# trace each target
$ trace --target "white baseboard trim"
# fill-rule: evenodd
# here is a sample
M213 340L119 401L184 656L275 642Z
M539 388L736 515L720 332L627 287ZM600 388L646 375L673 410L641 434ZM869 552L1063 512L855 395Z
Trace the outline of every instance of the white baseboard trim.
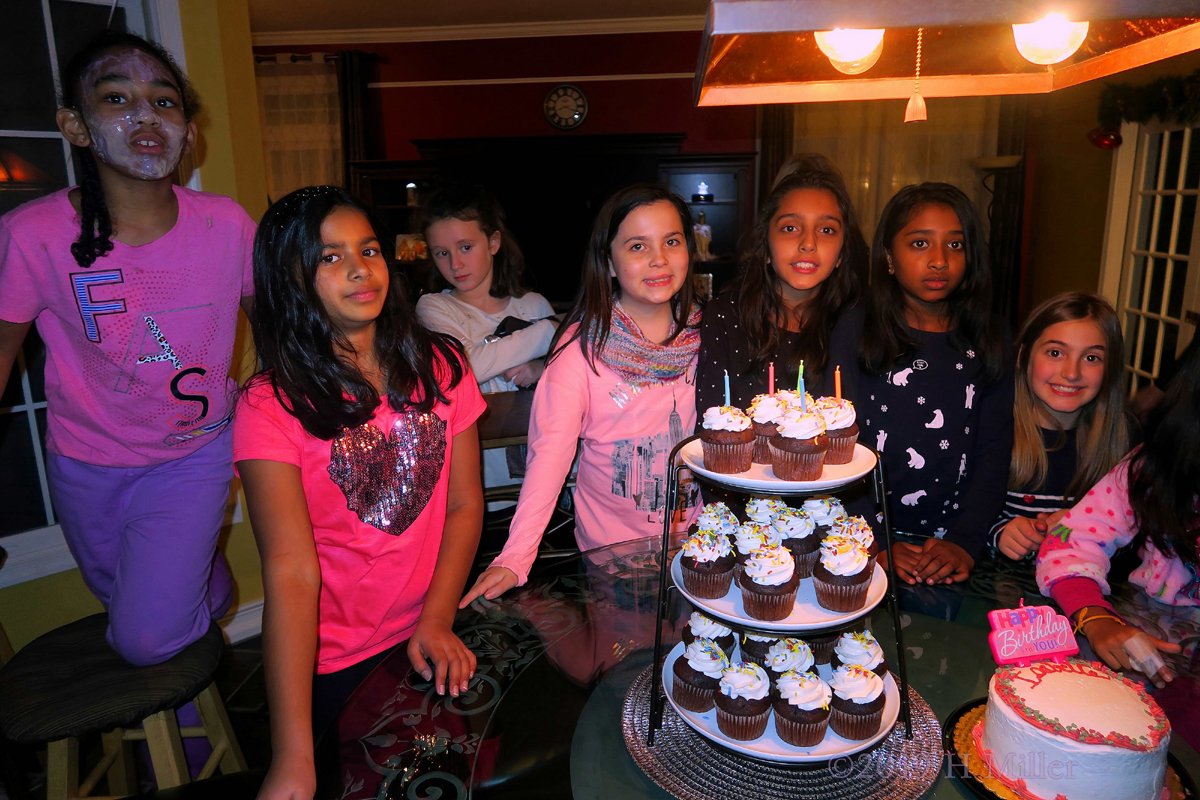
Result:
M7 558L0 569L0 588L8 587L57 573L75 569L76 565L67 545L60 526L55 525L6 536L0 539L0 547L7 551Z
M234 644L252 638L261 634L264 599L259 599L240 605L219 621L229 643Z

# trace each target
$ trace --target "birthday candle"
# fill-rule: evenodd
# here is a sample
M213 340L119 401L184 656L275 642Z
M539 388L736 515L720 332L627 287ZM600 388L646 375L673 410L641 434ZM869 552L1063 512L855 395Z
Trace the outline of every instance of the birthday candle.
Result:
M769 389L768 394L773 396L775 392L775 376L774 361L769 362L768 376L769 380Z
M835 367L835 393L836 399L841 400L842 398L842 390L841 381L840 366Z
M804 371L804 363L802 359L799 364L797 390L800 397L801 405L801 410L806 413L807 410L806 406L805 393L806 395L803 375Z
M724 372L725 394L725 406L727 407L731 405L730 387L728 371L726 369Z

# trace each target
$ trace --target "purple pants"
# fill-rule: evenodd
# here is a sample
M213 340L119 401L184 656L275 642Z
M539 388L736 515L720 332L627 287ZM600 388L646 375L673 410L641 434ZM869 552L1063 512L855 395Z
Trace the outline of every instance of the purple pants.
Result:
M231 424L206 445L180 459L139 469L99 467L58 455L49 455L47 469L52 500L68 545L86 584L111 615L106 639L129 662L140 666L163 662L206 633L212 620L225 615L232 601L232 577L217 544L232 477L232 428Z

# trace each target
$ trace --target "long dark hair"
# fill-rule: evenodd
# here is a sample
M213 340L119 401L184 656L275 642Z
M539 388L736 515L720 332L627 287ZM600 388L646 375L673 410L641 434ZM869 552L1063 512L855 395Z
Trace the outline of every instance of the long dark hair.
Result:
M360 426L369 420L380 403L379 393L354 364L337 353L353 350L333 323L317 293L315 278L324 250L320 231L323 221L337 208L352 208L365 215L378 235L383 229L368 208L340 187L324 186L296 190L269 207L257 229L253 251L253 270L256 296L253 332L261 369L250 381L269 383L282 406L298 420L309 434L327 441L344 429ZM375 330L374 350L388 388L388 402L395 411L412 408L422 412L431 412L436 402L448 402L445 390L454 388L466 375L463 352L453 338L427 330L419 324L401 284L392 278ZM379 234L381 246L386 247L387 237Z
M499 231L501 247L493 257L492 281L489 294L495 298L522 297L528 291L523 282L525 265L523 254L515 238L506 225L506 216L501 206L492 194L483 187L460 184L452 184L435 190L421 203L415 228L426 236L430 225L450 218L476 222L487 238ZM429 290L440 291L450 285L435 268L431 273Z
M877 226L870 259L870 285L867 292L867 309L861 345L861 364L868 373L881 374L892 370L900 360L912 354L917 347L905 317L906 300L899 282L889 272L888 257L898 233L927 205L947 206L957 215L963 230L966 270L962 283L948 296L950 341L959 351L975 350L981 358L983 383L988 384L998 381L1005 369L1000 335L991 313L992 281L987 244L978 214L970 199L959 188L946 183L928 182L903 187L885 206Z
M780 278L771 264L770 231L781 204L790 192L805 189L820 189L830 192L837 201L843 224L843 239L838 266L828 278L819 285L811 301L805 304L795 348L789 363L804 361L806 370L814 379L822 374L827 364L832 331L842 311L859 298L861 280L866 270L869 252L841 172L828 158L820 154L798 154L790 158L782 167L749 235L741 257L741 280L736 289L740 324L748 339L750 367L756 369L777 352L789 314L780 292Z
M1182 357L1178 371L1147 422L1145 443L1131 456L1129 467L1129 498L1140 533L1146 535L1161 553L1175 556L1192 566L1200 563L1196 540L1198 531L1197 496L1200 491L1200 336L1196 336Z
M1123 337L1117 313L1107 301L1093 294L1072 292L1058 295L1044 302L1031 313L1018 333L1015 375L1014 442L1009 475L1009 489L1020 492L1028 485L1040 488L1046 479L1048 468L1047 448L1042 437L1039 410L1043 405L1033 391L1029 378L1034 346L1048 328L1061 322L1092 321L1100 329L1105 341L1104 374L1097 396L1084 406L1078 419L1076 443L1077 467L1066 494L1075 497L1094 485L1115 466L1129 450L1129 426L1126 418L1122 377L1124 364ZM1066 433L1059 427L1059 448L1065 444Z
M612 244L623 221L634 209L660 202L669 202L678 213L689 253L688 273L681 288L671 299L674 332L667 341L671 341L685 329L696 297L692 277L692 270L696 247L691 215L686 203L664 186L645 183L630 186L617 192L606 201L593 224L585 256L580 289L573 308L559 328L551 345L551 360L577 339L585 358L595 372L595 357L602 350L610 331L613 300L619 289L618 280L609 273L612 263ZM578 327L568 340L562 340L565 333L576 323Z
M116 49L132 49L141 51L160 62L171 74L180 92L185 118L190 121L199 112L200 106L198 97L185 75L166 50L133 34L110 30L105 30L87 43L68 62L61 76L61 106L82 113L84 88L82 84L84 75L101 55ZM79 237L71 246L72 255L81 267L90 267L98 258L106 256L114 247L111 239L113 227L92 149L72 146L80 167L80 211L81 231Z

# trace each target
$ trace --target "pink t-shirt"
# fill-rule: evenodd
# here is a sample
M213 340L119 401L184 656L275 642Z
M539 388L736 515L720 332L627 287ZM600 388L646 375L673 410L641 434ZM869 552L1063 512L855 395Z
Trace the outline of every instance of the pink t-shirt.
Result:
M234 404L235 382L229 377L240 297L253 294L252 253L255 223L233 199L175 186L180 212L175 226L161 238L137 248L115 241L113 250L85 270L69 252L81 226L65 189L21 206L0 218L0 319L14 323L34 322L47 347L45 375L48 406L47 445L49 452L104 467L139 467L178 459L205 444L228 423Z
M473 425L486 406L469 368L461 382L447 393L449 404L437 404L431 414L397 413L383 402L370 421L327 442L308 434L297 419L283 409L267 382L255 380L240 400L234 422L234 460L271 460L299 466L322 575L318 609L317 673L327 673L346 668L409 637L417 622L431 581L443 533L453 437Z

